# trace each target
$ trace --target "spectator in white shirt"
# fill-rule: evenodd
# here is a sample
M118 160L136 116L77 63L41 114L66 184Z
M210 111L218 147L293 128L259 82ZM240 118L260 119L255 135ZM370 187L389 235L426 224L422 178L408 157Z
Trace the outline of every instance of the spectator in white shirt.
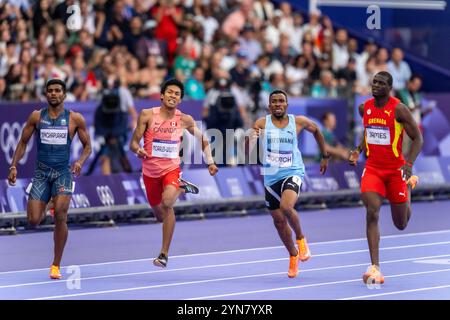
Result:
M292 13L292 9L290 3L286 2L282 2L281 4L280 2L280 10L282 14L280 25L280 29L281 33L286 33L284 34L292 35L294 31L294 25Z
M391 60L387 63L388 71L393 77L393 90L398 91L405 88L407 82L411 76L411 70L407 62L403 61L404 56L403 51L399 48L393 48L391 55Z
M203 5L202 8L202 16L199 16L195 18L202 24L204 32L204 42L209 43L212 41L214 34L218 28L219 24L216 18L212 16L211 6L207 5Z
M278 47L280 39L281 30L280 29L280 25L283 14L278 8L274 13L273 20L272 18L272 23L267 26L265 30L265 33L264 38L272 43L275 48Z
M300 96L302 93L304 82L308 77L308 71L306 67L306 60L303 55L299 55L293 59L292 64L288 64L286 68L286 78L288 93L294 96Z
M383 71L388 71L388 67L387 64L389 57L389 56L388 52L386 48L379 48L376 54L376 67L378 72Z
M290 37L290 40L292 48L299 54L301 53L301 46L303 39L304 30L303 29L303 16L299 13L295 12L293 16L293 32Z
M356 39L355 38L351 38L348 40L348 44L347 46L348 48L349 58L353 58L356 62L359 62L360 58L360 54L358 52L358 43Z
M314 42L317 40L322 27L320 23L320 18L321 14L320 10L315 10L311 12L310 11L309 22L304 25L304 33L311 32L312 37Z
M348 37L347 31L344 29L339 29L336 33L336 39L334 44L333 45L333 70L336 71L346 66L349 58L349 54L347 45Z
M247 52L249 62L253 63L257 59L260 54L262 54L262 50L261 43L256 39L254 27L250 24L246 24L243 29L241 35L239 39L240 45L240 50Z

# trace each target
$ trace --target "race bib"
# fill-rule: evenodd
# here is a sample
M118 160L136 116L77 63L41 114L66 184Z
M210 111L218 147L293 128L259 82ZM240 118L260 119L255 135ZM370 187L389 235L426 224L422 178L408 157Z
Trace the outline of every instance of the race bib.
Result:
M366 140L368 144L385 145L389 145L391 144L389 128L385 127L366 127Z
M163 140L153 140L152 149L152 156L154 157L169 158L174 159L179 157L178 142L179 141Z
M293 159L293 155L292 151L281 151L275 152L268 150L267 152L266 159L266 163L272 166L281 167L291 167L292 165Z
M63 129L49 128L44 128L40 130L40 135L41 143L45 144L54 145L63 145L67 144L67 140L68 132L67 128Z

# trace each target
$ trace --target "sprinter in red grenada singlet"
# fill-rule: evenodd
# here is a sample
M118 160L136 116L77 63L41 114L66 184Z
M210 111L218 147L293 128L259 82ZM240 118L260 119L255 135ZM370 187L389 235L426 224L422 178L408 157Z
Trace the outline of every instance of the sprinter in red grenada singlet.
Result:
M163 84L161 90L161 98L162 106L143 110L140 114L137 125L130 144L130 148L142 161L143 178L149 203L158 221L163 223L163 237L162 246L159 256L153 262L155 266L166 267L168 260L168 253L175 226L175 216L173 207L178 197L182 192L189 193L198 193L198 187L180 178L180 159L179 155L182 135L185 129L200 140L206 157L209 172L213 177L218 171L213 159L208 141L197 127L193 118L176 109L184 96L184 85L176 79L170 79ZM139 142L144 136L144 147L140 147Z
M411 188L415 188L419 177L412 175L412 166L421 150L423 142L421 133L408 108L397 99L390 96L393 79L389 73L383 71L374 76L372 84L372 92L373 98L358 107L363 120L365 133L362 143L356 149L352 151L349 159L350 165L356 165L361 150L365 147L367 158L366 165L361 178L361 187L362 199L367 211L366 224L368 242L372 264L362 278L366 284L380 284L385 281L379 267L379 242L380 236L378 224L379 211L385 197L389 200L394 224L399 230L405 229L411 215ZM412 146L405 159L401 149L404 131L412 139Z

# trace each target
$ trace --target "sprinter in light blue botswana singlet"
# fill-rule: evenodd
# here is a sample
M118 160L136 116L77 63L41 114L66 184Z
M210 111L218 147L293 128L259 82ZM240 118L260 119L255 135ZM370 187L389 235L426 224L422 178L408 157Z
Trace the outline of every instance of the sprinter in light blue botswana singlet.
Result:
M257 135L262 140L263 156L261 160L263 167L266 206L270 211L279 235L290 255L290 262L288 272L288 277L293 278L298 275L298 261L307 261L311 256L306 240L302 232L297 212L295 206L305 174L305 168L298 145L298 136L301 130L305 129L313 134L323 155L320 167L322 175L326 170L329 156L325 150L324 138L317 125L305 116L296 116L286 113L288 105L286 92L279 90L271 92L269 99L269 105L270 115L257 120L253 127ZM291 229L295 233L297 246L292 242Z
M28 142L36 131L37 151L36 167L27 204L27 222L32 226L38 225L45 216L47 203L53 197L54 209L54 259L50 269L50 279L61 279L60 264L68 235L68 230L66 221L72 193L72 174L77 177L81 172L82 165L91 153L90 139L87 130L85 120L81 114L64 109L64 100L66 96L66 83L59 79L49 79L45 86L48 108L33 111L29 117L22 131L21 137L15 151L9 171L8 178L9 185L15 185L17 177L17 165L24 155ZM70 144L77 133L83 148L82 152L78 160L73 163L71 169L69 165L70 153Z

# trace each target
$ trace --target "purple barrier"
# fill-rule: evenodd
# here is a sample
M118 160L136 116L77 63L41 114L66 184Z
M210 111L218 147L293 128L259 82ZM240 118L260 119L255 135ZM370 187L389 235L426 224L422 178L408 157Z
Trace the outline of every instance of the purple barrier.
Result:
M442 157L438 158L444 180L448 183L450 183L450 157Z
M242 167L235 168L220 168L220 178L216 179L220 192L221 196L225 198L240 197L250 196L254 195L250 187L245 175L244 171Z
M446 93L444 94L432 94L426 95L426 104L430 103L435 106L432 111L425 116L422 121L424 141L423 154L425 155L446 156L450 156L450 93Z
M431 157L424 157L418 158L414 164L414 174L418 175L420 179L420 185L437 185L442 184L446 182L443 173L442 162L439 161L439 158L429 156Z
M260 172L260 166L254 166L222 168L215 177L211 177L207 169L191 169L183 171L183 177L199 186L200 193L196 195L188 194L180 197L179 202L189 201L193 202L212 201L224 199L240 198L254 196L264 196L264 189ZM110 207L120 205L132 205L147 204L145 190L140 173L132 174L118 174L107 176L86 177L82 176L74 179L76 184L74 193L69 208L105 207L105 211ZM321 175L319 171L319 164L307 164L306 169L306 175L302 191L315 193L353 189L359 189L362 171L365 163L361 162L354 168L345 163L331 163L325 175ZM420 185L431 185L450 184L450 157L422 157L415 162L414 173L420 176ZM0 182L0 213L25 211L27 199L26 189L31 179L18 179L15 187L9 186L3 178Z

